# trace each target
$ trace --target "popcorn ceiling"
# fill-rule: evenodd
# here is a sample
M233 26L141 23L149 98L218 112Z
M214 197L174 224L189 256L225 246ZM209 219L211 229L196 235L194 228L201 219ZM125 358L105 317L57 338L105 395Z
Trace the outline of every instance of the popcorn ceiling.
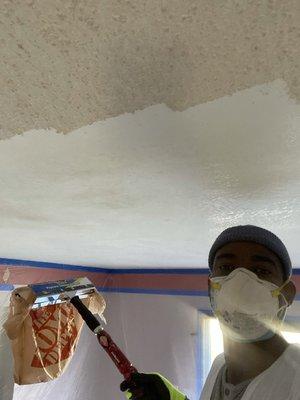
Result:
M0 138L7 138L31 129L52 128L64 134L100 120L143 109L153 104L164 103L173 110L184 110L194 105L205 103L254 86L280 79L284 81L290 98L298 104L300 96L299 74L300 48L300 9L298 0L272 1L234 1L222 2L213 0L192 1L142 0L138 1L94 0L13 0L2 2L0 20L0 103L1 109Z

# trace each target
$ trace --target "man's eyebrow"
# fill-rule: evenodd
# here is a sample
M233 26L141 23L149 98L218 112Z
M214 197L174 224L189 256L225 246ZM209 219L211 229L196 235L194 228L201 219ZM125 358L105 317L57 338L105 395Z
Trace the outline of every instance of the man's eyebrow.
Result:
M275 266L275 262L269 257L260 255L253 255L251 258L253 261L266 262L270 263Z
M222 253L216 257L216 260L218 260L223 258L228 259L232 259L237 257L234 254L230 253Z

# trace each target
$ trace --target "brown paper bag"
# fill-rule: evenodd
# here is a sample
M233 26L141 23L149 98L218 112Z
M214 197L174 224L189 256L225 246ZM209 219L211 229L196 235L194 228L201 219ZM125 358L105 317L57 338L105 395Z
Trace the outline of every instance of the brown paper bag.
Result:
M64 371L71 360L77 345L83 325L83 321L78 312L71 303L64 303L55 305L51 305L38 309L32 310L31 307L35 299L34 295L29 287L15 289L12 293L10 309L10 314L4 326L11 341L14 358L15 368L15 382L21 385L44 382L52 380L60 376ZM96 313L102 315L106 305L103 297L97 293L93 293L90 297L83 299L83 303L89 308L92 313Z

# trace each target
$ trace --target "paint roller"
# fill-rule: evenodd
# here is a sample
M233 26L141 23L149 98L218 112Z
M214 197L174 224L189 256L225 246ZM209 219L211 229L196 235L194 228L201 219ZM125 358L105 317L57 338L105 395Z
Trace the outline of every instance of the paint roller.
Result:
M85 277L83 278L79 278L27 285L33 291L36 298L32 308L37 309L50 305L58 304L69 301L77 310L90 329L97 337L99 343L111 359L119 371L127 381L131 381L131 375L138 371L127 358L121 350L112 339L110 335L104 330L100 322L83 303L81 300L88 297L94 293L98 293L95 287L89 279ZM102 316L99 317L105 322ZM131 382L132 387L136 386Z

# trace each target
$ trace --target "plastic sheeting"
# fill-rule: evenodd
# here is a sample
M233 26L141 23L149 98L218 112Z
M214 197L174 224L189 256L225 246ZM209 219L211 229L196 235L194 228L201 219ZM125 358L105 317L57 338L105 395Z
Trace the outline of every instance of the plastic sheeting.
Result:
M198 316L200 310L209 309L209 302L207 297L121 293L108 293L104 296L107 302L106 316L108 322L106 329L131 361L140 372L160 372L192 400L199 400L199 389L197 392L197 382L199 382L203 354L199 345ZM119 383L124 380L88 328L84 327L75 355L64 374L54 381L40 384L21 386L16 385L13 400L34 400L38 399L51 400L125 400L124 396L119 389ZM288 312L299 314L299 305L295 304Z
M110 293L105 295L107 303L106 315L108 322L106 329L112 337L139 371L144 372L159 371L188 395L190 400L199 400L196 392L197 350L197 324L198 308L207 307L207 298L195 297ZM100 346L91 332L85 326L81 336L76 353L64 374L52 382L23 386L15 385L14 400L35 400L41 398L45 400L120 400L125 398L118 388L123 378Z

